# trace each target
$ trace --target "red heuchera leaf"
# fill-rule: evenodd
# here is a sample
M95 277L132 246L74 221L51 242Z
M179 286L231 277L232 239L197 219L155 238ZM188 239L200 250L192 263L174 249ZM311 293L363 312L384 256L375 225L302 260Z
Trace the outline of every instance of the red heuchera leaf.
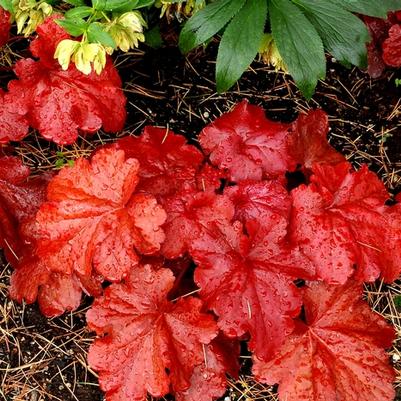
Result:
M105 391L107 399L111 401L144 401L148 392L155 397L160 397L170 392L184 391L189 388L194 368L202 364L204 357L203 346L209 343L217 334L217 327L211 315L201 313L202 304L200 300L192 297L181 298L175 304L167 301L167 295L173 286L174 280L172 272L168 269L153 270L149 264L134 269L124 284L114 284L106 289L104 297L96 300L92 308L87 314L88 326L104 337L96 340L90 349L88 358L90 366L99 372L100 387Z
M327 114L322 110L318 109L309 111L307 115L300 115L291 128L291 133L288 138L289 142L289 150L295 165L293 167L294 170L297 164L309 170L315 162L330 164L336 164L345 161L345 158L330 145L327 140L327 135L329 128Z
M21 98L17 98L7 93L0 89L0 144L8 143L10 141L21 141L28 133L29 125L26 118L26 107Z
M372 312L367 304L361 300L362 290L358 283L350 282L344 286L330 286L320 283L313 283L305 292L304 301L306 324L298 320L294 333L288 337L279 353L271 361L266 362L255 359L253 371L257 379L270 384L279 383L279 400L303 401L353 401L357 399L361 401L379 400L384 401L393 401L395 394L392 384L395 377L393 368L389 365L388 356L383 349L390 347L394 336L394 330L378 315Z
M389 31L389 36L383 43L383 59L386 64L393 67L401 67L401 25L397 24L391 27Z
M388 31L392 24L387 20L379 18L375 18L367 16L363 16L363 19L368 28L372 41L367 45L368 53L368 71L369 75L373 78L377 78L381 76L385 69L385 64L382 57L382 42L386 39L388 35Z
M292 238L306 255L314 261L319 277L331 283L344 283L354 272L354 264L358 269L356 278L365 281L373 281L381 274L385 281L391 282L399 276L401 268L401 226L391 226L391 207L385 206L385 202L389 197L383 183L365 166L355 173L347 162L336 166L314 165L310 186L301 186L292 191L293 204L291 226Z
M15 66L15 73L19 79L9 82L9 95L11 99L17 99L24 102L26 117L30 125L37 130L46 138L60 144L69 144L74 142L78 136L79 130L86 133L93 133L103 125L104 130L113 132L121 130L124 124L126 112L125 107L126 100L121 89L121 81L115 68L109 58L103 72L99 76L94 72L87 76L78 71L73 64L64 72L53 58L55 46L60 40L65 38L65 31L55 23L53 19L49 19L36 30L40 36L31 43L31 52L41 60L26 59L18 61Z
M219 317L218 325L230 337L239 337L249 332L251 336L249 348L262 358L268 358L284 340L285 336L292 332L293 328L292 318L298 315L301 305L301 298L292 280L298 278L313 277L314 273L310 264L296 249L292 249L285 241L287 220L275 213L265 213L261 224L256 220L249 220L245 227L248 236L243 233L244 227L238 220L231 224L231 219L214 221L210 217L204 225L207 229L202 231L199 236L192 241L190 252L198 266L195 272L195 281L201 289L200 296ZM213 217L213 210L209 211Z
M152 194L159 199L163 196L167 196L186 189L191 189L196 187L195 177L203 160L202 154L193 146L186 144L186 138L180 135L177 135L165 128L146 127L140 137L126 137L118 141L116 145L118 149L124 150L127 157L131 157L135 158L140 162L141 168L139 173L140 179L138 189Z
M205 152L210 155L211 162L223 169L227 169L231 180L238 181L249 179L259 180L265 177L276 176L285 173L288 165L287 136L289 125L273 122L266 119L264 111L261 107L250 105L247 101L243 101L231 111L225 114L203 129L199 137L201 145Z
M16 264L19 257L21 256L24 245L21 244L19 232L21 225L34 216L45 197L45 190L50 176L45 175L39 178L29 179L30 171L17 157L0 157L0 248L4 248L7 259L12 265Z
M139 162L135 159L125 159L124 152L110 148L98 150L90 161L83 159L76 160L74 167L64 169L49 183L47 195L48 201L42 205L37 215L38 230L40 234L37 246L37 254L48 261L48 269L66 274L76 273L83 276L92 276L92 264L98 273L111 281L119 281L138 261L137 252L148 254L158 251L165 235L160 227L165 222L166 214L151 194L134 194L138 178Z
M11 17L10 13L1 7L0 8L0 47L4 46L7 42L8 42L10 33L11 25Z
M163 202L163 206L167 213L167 220L163 227L166 234L166 239L162 246L162 251L163 255L169 258L176 258L185 254L188 250L193 240L197 238L206 227L209 221L215 221L221 219L224 221L230 220L233 214L233 205L227 198L211 193L189 191L187 192L182 192L173 197L167 198Z
M286 190L279 181L272 180L270 181L244 181L235 186L226 188L224 193L227 194L235 207L235 213L234 218L241 221L244 224L249 221L254 220L263 221L266 216L268 218L273 214L280 216L288 221L291 207L291 200Z
M218 338L213 340L205 349L205 361L200 365L195 368L191 378L191 384L190 388L175 395L176 401L212 401L222 396L226 390L227 384L226 372L234 378L238 378L239 364L238 360L240 348L238 341L231 341L220 335Z
M42 314L48 317L53 317L61 315L66 311L72 311L78 308L81 302L82 290L93 296L99 296L102 292L101 283L101 279L96 277L80 279L76 274L68 275L58 273L50 272L47 266L47 261L33 257L29 257L29 253L34 251L34 247L29 247L23 260L16 268L11 277L11 282L9 290L9 294L11 298L19 302L23 300L28 303L38 302Z

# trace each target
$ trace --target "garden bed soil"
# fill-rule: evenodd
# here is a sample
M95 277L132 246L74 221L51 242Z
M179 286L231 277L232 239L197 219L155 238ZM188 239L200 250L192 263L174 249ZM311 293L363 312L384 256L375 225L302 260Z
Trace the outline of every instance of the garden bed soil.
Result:
M214 75L216 44L211 44L206 54L201 48L186 59L173 46L157 50L136 51L128 57L124 55L116 59L128 100L128 119L125 131L117 136L139 134L145 125L165 126L176 133L185 135L191 143L197 144L197 135L203 127L244 98L265 108L267 116L272 119L289 122L295 119L298 114L310 108L321 107L330 115L330 143L356 166L366 163L378 173L392 194L401 192L401 90L396 87L397 72L388 71L381 79L371 80L367 74L357 69L346 69L332 60L328 60L327 81L319 83L316 93L310 102L303 99L290 78L256 61L231 91L225 94L215 93ZM95 375L87 366L85 354L94 336L85 327L85 312L91 301L88 297L79 310L56 319L46 319L40 313L36 305L26 306L17 305L6 298L11 270L1 257L0 269L0 399L7 401L99 401L104 398L98 387ZM89 154L99 144L114 140L115 136L100 132L92 138L80 138L76 145L60 148L41 139L33 132L23 143L16 144L16 153L36 172L55 168L61 159L65 161ZM400 334L401 326L398 316L401 287L398 282L388 287L378 283L366 289L366 295L372 307L397 326ZM268 401L276 399L274 388L253 383L249 376L250 368L249 359L244 351L242 374L239 381L230 382L230 388L225 396L232 400L245 399ZM401 343L399 339L390 353L396 363L401 357ZM3 70L0 75L3 84L12 75ZM396 386L401 386L401 377L398 373ZM398 372L401 366L394 364Z

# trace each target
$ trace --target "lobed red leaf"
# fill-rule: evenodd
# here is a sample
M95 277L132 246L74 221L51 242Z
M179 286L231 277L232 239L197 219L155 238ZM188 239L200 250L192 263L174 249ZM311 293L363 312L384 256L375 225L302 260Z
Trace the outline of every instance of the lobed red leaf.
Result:
M270 384L279 383L279 400L316 401L353 401L357 399L361 401L379 400L384 401L393 401L395 394L392 384L395 375L384 349L390 347L394 337L394 330L383 318L371 311L369 307L362 299L362 286L355 282L349 282L344 286L331 286L321 283L313 283L305 290L304 303L306 323L297 320L295 332L288 336L278 354L268 362L255 358L253 372L258 380Z
M266 119L263 108L251 105L246 101L242 101L229 112L224 114L202 130L199 136L200 143L203 149L209 156L212 163L222 169L226 169L232 182L250 179L259 180L266 177L273 177L284 174L289 164L289 157L287 149L287 136L289 125L275 122Z
M384 205L389 196L382 182L365 165L358 172L353 171L349 163L343 163L336 166L314 165L310 186L302 185L292 191L293 209L290 229L293 240L310 259L314 261L319 277L330 283L345 283L350 276L354 274L354 265L357 267L356 278L363 281L373 281L381 275L385 281L391 282L399 276L401 269L401 227L391 223L393 208Z
M201 312L202 304L200 300L192 297L181 298L175 304L167 301L167 295L173 286L174 280L172 272L168 269L162 268L156 271L149 265L139 267L128 276L125 283L112 285L105 290L105 295L97 300L87 314L88 326L104 337L97 339L90 348L88 359L91 367L99 372L99 380L101 387L106 393L107 399L111 401L145 401L147 393L155 397L160 397L170 392L181 392L190 388L192 375L196 366L201 365L204 359L203 347L211 342L217 334L217 328L212 316Z
M37 246L37 255L47 260L49 270L66 274L76 273L82 276L92 276L92 264L96 271L109 281L120 281L138 261L138 253L151 254L159 250L165 236L160 226L164 223L166 216L164 211L152 195L134 193L138 180L139 163L136 159L125 159L124 152L110 148L98 150L90 161L83 159L76 160L73 167L63 169L48 185L47 200L41 207L37 215L38 231L40 235Z

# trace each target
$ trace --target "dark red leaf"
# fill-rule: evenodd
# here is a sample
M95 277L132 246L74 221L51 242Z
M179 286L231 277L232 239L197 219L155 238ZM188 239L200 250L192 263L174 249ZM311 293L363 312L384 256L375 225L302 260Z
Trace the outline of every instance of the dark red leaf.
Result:
M167 220L163 227L166 234L166 239L162 246L162 251L163 255L169 258L176 258L185 254L193 240L198 237L205 228L209 221L216 221L221 219L225 221L229 220L232 216L233 212L233 205L227 198L208 192L205 193L201 192L188 191L186 192L181 192L174 196L164 199L162 203L167 215Z
M319 277L330 283L345 283L348 277L354 273L354 264L358 268L356 278L365 281L373 281L381 275L386 281L391 282L399 276L401 269L401 226L391 225L391 215L393 208L384 205L389 197L383 183L365 166L355 173L347 162L336 166L314 165L310 186L301 186L292 191L293 207L291 226L292 239L310 259L314 261Z
M202 154L193 146L186 144L185 136L177 135L165 128L146 127L140 137L126 137L118 141L116 145L118 149L124 150L127 157L131 157L135 158L140 162L141 168L139 173L140 181L138 185L138 189L152 194L158 198L165 196L172 195L182 190L196 188L195 176L200 168L203 158Z
M115 132L123 128L126 113L125 108L126 99L121 90L121 79L109 58L105 68L99 76L94 71L89 75L85 75L79 72L72 63L67 71L63 71L53 58L55 46L65 35L65 31L55 23L53 19L49 19L38 29L39 37L31 43L31 52L41 60L24 59L17 62L15 66L15 73L19 79L9 82L9 95L11 99L17 99L25 105L24 110L29 124L36 129L46 138L60 144L70 144L76 140L79 132L92 133L103 127L105 131ZM5 139L9 134L5 130Z
M26 118L27 109L25 104L20 97L13 94L7 93L0 89L0 144L8 143L10 141L21 141L28 133L29 125Z
M215 400L223 395L227 386L227 382L226 373L230 374L233 378L238 378L239 364L238 360L240 347L237 341L231 341L220 335L218 338L213 340L212 343L205 347L205 361L200 365L195 368L191 378L191 387L185 391L176 394L175 399L178 401L211 401Z
M37 214L38 231L40 235L37 252L38 256L47 260L49 270L66 274L76 273L82 276L92 276L92 264L96 271L110 281L120 281L138 261L137 253L152 254L160 249L160 245L164 240L164 233L160 227L164 222L167 215L152 195L134 193L138 178L139 162L135 159L125 159L124 152L109 148L98 151L90 160L76 159L74 167L66 167L49 183L47 195L48 201L43 204Z
M238 221L231 223L234 213L230 219L213 221L209 216L199 236L191 242L190 252L198 266L195 271L195 280L201 289L200 296L218 316L219 327L230 337L239 337L249 332L251 336L249 346L260 358L267 358L281 345L285 338L293 329L292 318L298 315L301 305L301 298L292 280L298 278L313 277L314 273L310 263L296 249L292 249L286 242L287 219L273 212L269 214L265 212L262 221L250 220L245 227L247 235L244 234L244 226ZM214 210L209 210L212 217Z
M393 401L395 394L392 384L395 377L394 370L389 364L388 356L383 349L390 347L394 336L394 329L387 324L383 318L371 311L368 305L361 300L362 290L361 286L354 282L350 282L343 287L314 283L305 292L304 301L306 324L298 320L294 333L287 337L280 351L271 361L267 362L255 358L253 371L257 379L268 384L279 383L279 400L332 401L370 401L374 400Z
M0 8L0 47L4 46L8 41L9 40L11 25L11 17L10 13L1 7Z
M393 67L401 67L401 25L397 24L391 27L389 31L389 36L383 43L383 59L386 64Z
M275 122L266 119L264 111L261 107L251 105L246 101L241 101L232 111L225 114L203 129L199 137L202 148L209 156L212 163L223 169L228 169L229 177L232 181L239 181L249 179L259 180L264 177L269 177L283 174L287 169L288 164L287 137L289 125Z
M14 266L22 253L22 249L25 245L21 243L19 232L23 223L34 217L41 204L45 198L45 193L50 175L45 175L37 178L29 179L30 171L17 157L0 157L0 247L4 248L7 259Z
M272 180L270 181L244 181L235 186L226 188L224 193L227 194L235 207L235 213L234 218L241 221L244 224L252 220L263 221L266 216L268 218L273 214L288 220L291 207L291 200L286 190L279 181Z
M200 300L192 297L181 298L175 304L167 301L167 295L173 286L174 278L171 271L164 268L154 271L149 264L135 269L123 284L114 284L106 289L104 297L97 299L87 315L88 326L104 337L96 340L90 349L88 358L90 366L99 372L100 387L106 392L107 399L111 401L145 401L147 392L156 397L160 397L170 392L184 391L190 387L192 375L195 367L202 364L204 357L203 347L217 335L217 328L212 316L201 313L202 304Z
M307 115L301 114L295 122L293 123L289 137L289 149L291 156L295 163L292 169L295 169L297 164L301 166L304 170L309 170L315 162L319 163L336 164L345 161L345 158L330 145L327 140L327 135L329 130L328 115L322 110L318 109L309 111Z

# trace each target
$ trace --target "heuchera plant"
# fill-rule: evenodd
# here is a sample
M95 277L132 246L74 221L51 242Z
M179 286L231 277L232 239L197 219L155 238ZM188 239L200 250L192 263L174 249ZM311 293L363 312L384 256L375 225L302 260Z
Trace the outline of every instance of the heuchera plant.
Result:
M54 58L54 52L58 43L62 40L70 37L62 28L55 23L57 16L48 19L37 28L38 37L32 41L29 48L32 54L37 59L21 59L14 65L14 71L18 79L9 81L7 93L0 90L0 143L22 140L28 133L29 126L37 129L42 136L59 144L72 144L77 138L79 133L94 133L103 126L105 131L115 132L121 130L124 126L126 114L125 106L126 100L121 88L121 79L111 60L108 58L104 71L99 75L93 72L89 75L82 74L72 63L65 72Z
M99 335L90 348L88 359L91 367L98 372L100 385L110 401L144 401L148 393L157 398L171 392L179 401L212 401L225 393L227 373L235 378L239 370L239 343L245 340L251 353L255 378L269 384L279 383L279 400L338 401L371 400L392 401L394 373L385 351L394 340L394 330L362 300L362 283L381 278L388 282L395 280L401 272L401 212L399 204L387 205L389 196L382 182L364 166L357 171L327 143L328 117L322 110L311 110L290 125L267 120L262 109L244 101L206 127L199 135L201 149L188 145L183 137L162 128L147 127L140 137L126 137L95 151L89 160L81 158L56 174L29 179L29 170L17 159L11 156L0 158L0 244L14 269L9 293L14 300L30 302L37 300L45 316L56 316L79 307L82 291L96 297L87 315L88 326ZM292 172L302 173L305 183L289 186L288 179ZM103 283L110 283L103 292Z
M364 20L370 32L372 39L368 46L368 73L374 78L379 78L387 66L392 67L401 67L401 11L388 13L387 19L368 17L364 17Z

